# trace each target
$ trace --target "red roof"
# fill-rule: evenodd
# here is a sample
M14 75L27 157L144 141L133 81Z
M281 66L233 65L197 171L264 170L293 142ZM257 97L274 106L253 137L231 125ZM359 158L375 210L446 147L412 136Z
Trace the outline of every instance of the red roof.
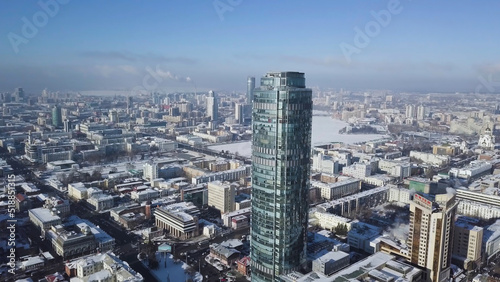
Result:
M24 201L26 199L24 195L22 194L17 194L16 197L16 199L20 202Z
M250 264L250 257L248 256L246 256L237 261L237 263L242 264L246 266L249 266Z

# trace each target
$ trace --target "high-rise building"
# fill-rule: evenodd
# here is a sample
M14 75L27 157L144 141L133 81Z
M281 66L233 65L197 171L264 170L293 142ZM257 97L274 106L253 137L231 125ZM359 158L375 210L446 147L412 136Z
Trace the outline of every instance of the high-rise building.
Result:
M426 116L426 107L422 105L419 105L417 108L417 119L420 120L424 120Z
M455 223L453 246L453 258L455 262L454 264L458 264L462 269L471 270L478 267L481 261L481 255L483 235L483 228L479 226L479 220L462 216L459 216Z
M64 126L63 125L62 116L62 112L60 107L57 105L55 105L52 110L52 122L53 126L58 127Z
M248 77L247 80L247 91L246 96L247 100L247 104L252 104L254 94L255 84L255 77Z
M127 110L130 111L130 110L133 106L133 98L132 96L128 96L127 99Z
M110 121L114 123L118 123L119 121L118 115L117 111L114 110L110 112Z
M237 103L236 105L235 103L235 118L239 124L242 124L244 121L244 115L243 108L244 104Z
M71 132L72 128L72 124L70 120L66 119L65 119L63 123L64 123L64 132Z
M308 218L308 192L309 188L312 117L312 90L305 87L304 73L294 72L269 72L261 79L260 86L254 90L252 125L253 132L252 192L251 253L252 273L252 281L274 281L279 275L289 273L302 267L306 261L306 241Z
M208 96L206 101L207 109L207 117L211 117L211 121L217 121L218 117L218 100L216 95L213 91L209 91Z
M426 281L448 281L450 277L450 269L452 254L452 241L454 232L454 221L457 205L454 193L436 195L434 202L416 193L413 199L410 203L410 231L408 240L408 244L410 251L410 262L427 269Z
M20 103L18 102L23 102L24 100L24 96L25 96L23 88L16 88L15 90L14 97L14 101Z
M208 205L217 209L223 214L234 211L235 207L235 188L228 183L223 183L219 181L208 182Z
M411 104L407 105L406 104L406 109L405 114L407 118L412 118L416 117L416 115L415 106Z

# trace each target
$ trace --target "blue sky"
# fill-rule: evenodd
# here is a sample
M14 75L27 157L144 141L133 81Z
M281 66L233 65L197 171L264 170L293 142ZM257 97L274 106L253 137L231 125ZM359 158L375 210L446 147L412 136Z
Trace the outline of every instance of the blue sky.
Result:
M244 91L248 74L258 77L271 70L293 70L305 72L309 87L361 90L370 89L387 89L399 91L454 91L473 92L479 83L478 76L500 81L500 32L499 1L424 1L411 0L357 1L287 1L235 0L111 1L41 0L42 3L57 3L58 11L48 15L37 1L0 1L0 91L11 91L16 87L23 87L29 91L35 92L47 87L51 90L125 90L140 86L147 89L157 88L168 91L213 89L231 91ZM360 30L369 39L369 43L357 44L355 30ZM38 30L30 33L23 32L23 17ZM156 74L157 79L144 81L148 74L147 67ZM341 46L347 46L356 52L347 57ZM377 22L374 15L380 13L391 17Z

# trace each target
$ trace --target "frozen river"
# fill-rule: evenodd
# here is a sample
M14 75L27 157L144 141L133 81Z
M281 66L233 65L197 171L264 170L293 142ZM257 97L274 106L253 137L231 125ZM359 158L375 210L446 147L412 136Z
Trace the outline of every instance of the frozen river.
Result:
M363 142L381 138L385 135L373 134L339 134L339 130L348 125L347 123L342 121L333 119L329 116L313 116L312 137L312 144L315 145L331 142L342 142L348 144L352 144L358 142ZM233 153L238 152L239 155L249 157L251 156L251 141L246 141L244 142L210 146L209 148L215 150L228 150Z

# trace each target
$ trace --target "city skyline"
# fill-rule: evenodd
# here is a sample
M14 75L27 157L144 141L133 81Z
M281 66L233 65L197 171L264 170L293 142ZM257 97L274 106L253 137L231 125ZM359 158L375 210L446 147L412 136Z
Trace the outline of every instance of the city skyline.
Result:
M490 35L491 28L500 22L495 12L500 4L491 0L481 5L465 1L455 1L453 5L446 3L432 3L432 9L428 9L430 2L392 1L361 2L355 1L330 3L323 1L313 5L296 1L286 5L265 2L266 9L262 9L264 2L232 1L155 3L147 6L137 2L113 3L84 2L55 0L40 3L52 3L52 6L18 2L10 2L2 7L4 14L0 19L0 33L4 35L0 49L1 68L0 91L10 91L16 87L23 87L29 92L38 92L45 88L64 91L114 90L129 91L137 86L143 86L144 77L154 72L157 76L148 83L158 85L150 90L181 91L206 91L210 89L228 91L245 91L244 77L251 76L261 77L263 70L300 70L310 74L309 87L361 90L372 89L389 89L397 91L425 91L475 92L485 81L495 83L499 81L500 59L494 51L499 45L498 37ZM281 33L286 38L272 44L259 45L253 42L271 40L275 35L267 30L269 26L287 26ZM489 92L498 91L499 87L484 86L478 91ZM277 50L282 55L273 56Z

